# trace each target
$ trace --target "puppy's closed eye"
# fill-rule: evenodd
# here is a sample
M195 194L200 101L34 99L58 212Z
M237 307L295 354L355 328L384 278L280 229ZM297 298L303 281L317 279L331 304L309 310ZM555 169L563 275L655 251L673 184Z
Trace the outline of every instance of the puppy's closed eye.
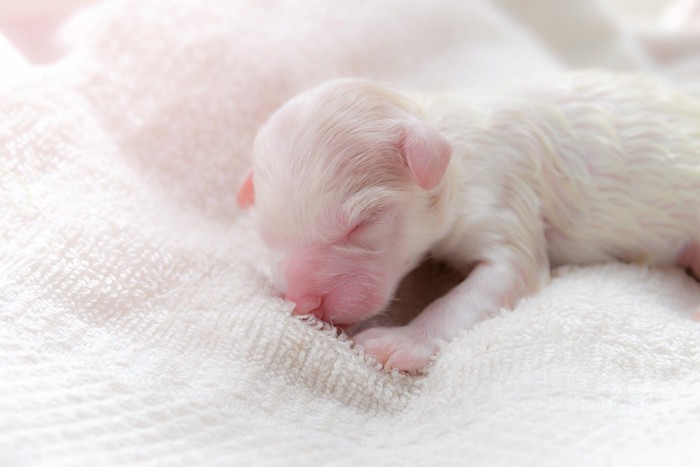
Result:
M339 244L345 247L352 247L361 249L365 251L378 251L385 247L392 234L393 228L392 228L394 216L384 208L379 208L363 214L359 220L355 221L347 232L343 239Z
M379 248L382 244L381 240L384 233L379 219L372 218L370 219L361 221L348 233L347 238L349 243L356 245L364 249L371 250Z

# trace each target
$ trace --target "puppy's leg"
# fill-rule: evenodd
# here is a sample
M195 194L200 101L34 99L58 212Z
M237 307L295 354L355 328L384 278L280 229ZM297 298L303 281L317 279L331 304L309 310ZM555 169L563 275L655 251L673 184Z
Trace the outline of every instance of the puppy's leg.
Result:
M352 339L368 354L373 356L381 363L388 367L409 371L422 368L428 364L433 354L437 351L440 341L447 341L503 308L513 308L521 298L538 290L549 280L549 266L546 254L544 237L536 244L531 244L529 249L512 246L502 246L495 250L488 259L479 263L467 278L447 294L431 303L424 311L406 326L390 328L382 327L367 329Z

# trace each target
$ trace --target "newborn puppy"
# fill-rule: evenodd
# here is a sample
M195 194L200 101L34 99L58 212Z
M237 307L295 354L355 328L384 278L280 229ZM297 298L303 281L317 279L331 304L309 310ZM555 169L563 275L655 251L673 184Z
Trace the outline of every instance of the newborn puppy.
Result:
M412 371L428 364L440 341L449 339L502 308L510 308L548 283L550 266L620 260L655 266L679 265L700 276L700 103L643 76L582 72L480 95L411 96L363 79L335 80L297 96L277 111L261 129L254 144L254 163L237 196L241 207L254 206L253 217L263 239L276 256L274 281L298 314L310 314L340 327L371 318L385 307L402 279L428 253L468 275L462 283L434 302L406 326L369 328L352 339L385 366Z

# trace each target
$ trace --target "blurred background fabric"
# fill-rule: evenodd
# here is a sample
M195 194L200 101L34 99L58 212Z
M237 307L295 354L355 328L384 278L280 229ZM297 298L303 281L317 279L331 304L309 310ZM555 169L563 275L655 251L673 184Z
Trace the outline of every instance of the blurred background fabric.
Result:
M267 254L247 216L235 206L237 186L249 164L252 141L260 124L291 95L335 76L364 76L424 90L483 88L587 67L651 74L694 96L700 95L700 9L697 1L425 0L236 0L0 1L0 465L489 465L699 465L700 457L700 324L691 318L700 303L700 286L680 270L617 264L557 269L550 285L509 312L480 324L444 347L424 376L383 371L328 325L291 316L291 307L276 295L267 278ZM398 323L457 280L438 265L426 263L408 277L384 319Z

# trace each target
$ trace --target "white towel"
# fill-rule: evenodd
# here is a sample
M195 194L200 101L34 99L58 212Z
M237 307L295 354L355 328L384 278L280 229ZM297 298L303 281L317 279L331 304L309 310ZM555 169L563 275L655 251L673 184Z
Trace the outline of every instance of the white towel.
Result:
M632 33L624 46L597 62L597 55L559 46L559 36L523 16L511 2L371 0L279 0L263 1L131 0L103 4L83 26L71 52L51 66L33 67L18 80L0 76L0 465L353 465L700 465L700 324L690 317L700 301L700 286L678 270L653 270L617 264L557 271L551 285L510 312L480 324L443 348L424 377L385 372L326 326L291 317L290 305L277 298L266 276L266 252L248 218L235 207L236 187L248 164L252 139L262 120L293 93L334 76L361 75L430 89L501 83L517 77L551 73L572 65L607 65L618 54L620 67L662 72ZM412 276L396 307L405 313L414 300L439 292L442 273L427 265ZM614 26L625 18L601 14L588 20ZM548 9L547 2L533 2L533 8Z

